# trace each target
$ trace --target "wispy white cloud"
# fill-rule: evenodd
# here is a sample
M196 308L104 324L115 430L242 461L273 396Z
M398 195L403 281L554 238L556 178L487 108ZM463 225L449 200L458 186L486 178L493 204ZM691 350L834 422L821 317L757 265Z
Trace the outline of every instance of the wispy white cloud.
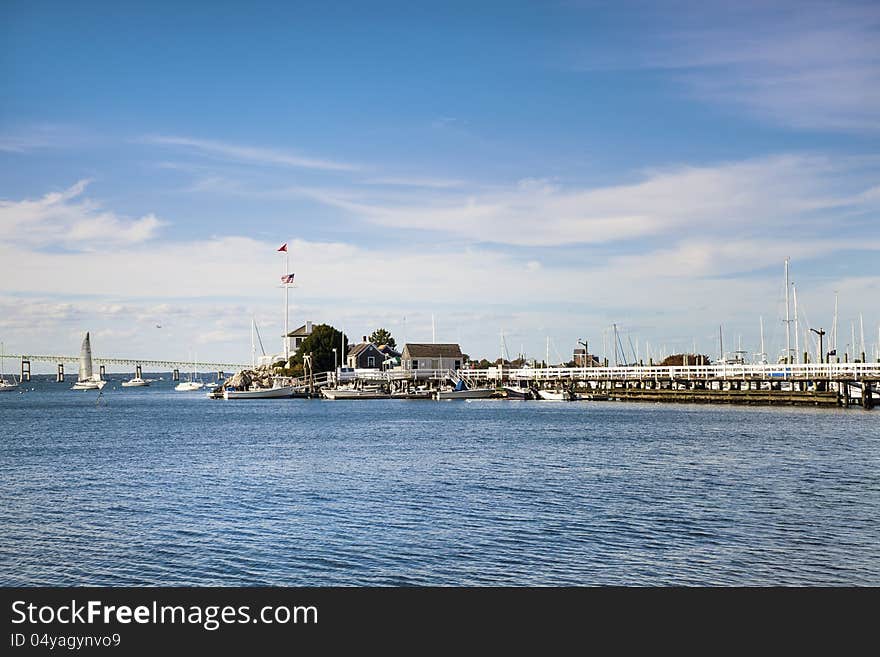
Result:
M440 189L461 187L465 185L465 181L458 179L419 177L397 176L385 176L362 180L363 183L369 185L392 186L412 187L435 188Z
M62 148L80 146L87 142L95 141L94 137L86 137L81 130L64 125L43 123L21 126L15 129L9 128L0 133L0 152L22 154L38 150Z
M864 212L878 207L872 185L878 174L864 171L846 161L806 155L785 155L710 166L682 166L646 171L639 182L596 188L570 188L545 180L524 180L516 185L483 192L464 192L431 197L421 194L404 199L367 200L326 190L312 197L344 209L371 222L387 227L441 232L469 241L526 246L548 246L604 243L645 238L668 238L687 233L709 239L757 231L781 236L796 226L800 232L830 230L832 218L843 212Z
M788 3L748 4L748 10L733 4L726 8L713 4L704 7L696 6L682 28L670 31L661 38L659 48L650 50L644 64L680 70L681 78L698 97L727 105L743 107L757 115L782 124L803 128L875 132L880 130L880 8L875 4L792 2Z
M309 157L276 149L235 144L214 140L199 139L181 136L152 135L142 137L138 141L145 143L178 148L214 158L265 165L332 171L358 171L361 167L355 164Z
M57 245L88 252L107 245L132 245L152 239L164 223L151 213L137 219L123 217L111 211L102 209L100 203L82 197L90 181L82 179L64 191L49 193L36 200L0 200L0 230L8 244L40 246Z

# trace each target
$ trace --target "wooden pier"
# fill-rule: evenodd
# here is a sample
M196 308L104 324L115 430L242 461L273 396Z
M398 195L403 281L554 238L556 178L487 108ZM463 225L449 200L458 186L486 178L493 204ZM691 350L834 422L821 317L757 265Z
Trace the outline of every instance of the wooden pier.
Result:
M502 368L446 370L359 370L354 373L354 382L386 382L389 387L417 383L439 386L462 379L471 387L515 385L534 389L565 389L589 398L629 401L836 407L858 406L868 410L880 403L880 363L850 363L804 364L725 364L665 367L648 366L563 368ZM325 373L311 383L316 387L338 385L333 373Z

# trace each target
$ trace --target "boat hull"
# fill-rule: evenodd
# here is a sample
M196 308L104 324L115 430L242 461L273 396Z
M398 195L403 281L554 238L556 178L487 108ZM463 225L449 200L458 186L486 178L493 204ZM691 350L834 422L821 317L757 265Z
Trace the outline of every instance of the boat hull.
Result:
M425 390L421 391L417 391L397 393L392 393L391 397L394 399L410 399L414 400L425 399L431 399L434 393L430 390Z
M521 388L509 386L505 386L504 389L507 399L524 400L530 400L534 399L534 395L531 389L525 388Z
M485 399L493 397L496 393L495 389L489 388L473 388L475 389L439 391L435 394L435 399L440 400L473 399Z
M145 387L149 386L149 382L145 380L141 379L133 379L128 381L123 381L121 384L122 387Z
M0 392L10 392L14 391L18 389L18 384L11 384L4 382L0 382Z
M176 391L194 391L201 390L204 386L204 384L199 382L180 382L175 388Z
M294 386L283 386L279 387L251 390L235 390L227 389L223 391L223 398L229 400L254 399L270 399L291 398L294 393Z
M571 401L572 397L571 393L567 391L539 390L538 393L540 399L546 401Z
M322 389L321 393L326 399L333 400L356 399L387 399L391 397L388 393L377 391L326 389Z
M103 388L106 382L102 381L77 381L71 388L71 390L99 390Z

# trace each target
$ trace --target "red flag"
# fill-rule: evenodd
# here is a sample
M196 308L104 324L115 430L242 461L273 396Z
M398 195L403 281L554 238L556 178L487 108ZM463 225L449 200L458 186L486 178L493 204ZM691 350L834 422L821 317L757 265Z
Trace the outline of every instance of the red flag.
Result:
M279 252L287 252L287 243L285 243L278 249L276 250Z

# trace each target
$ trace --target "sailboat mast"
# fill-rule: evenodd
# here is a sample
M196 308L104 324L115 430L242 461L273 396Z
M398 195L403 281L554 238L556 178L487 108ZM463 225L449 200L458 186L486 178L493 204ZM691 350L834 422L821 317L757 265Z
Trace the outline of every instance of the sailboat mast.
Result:
M792 284L793 303L794 311L794 326L795 348L795 356L794 363L799 365L800 361L799 332L798 309L796 286Z
M785 363L791 363L791 340L790 317L789 284L789 268L790 258L787 257L784 262L785 280L785 314L786 336L786 350Z
M760 334L761 362L766 364L766 357L764 337L764 329L763 316L759 316L760 324Z
M255 324L255 320L252 316L251 329L251 339L252 361L252 369L255 369L255 362L256 356L255 349L254 330Z
M831 343L832 342L831 348L836 354L837 350L838 342L838 293L836 291L835 293L834 316L833 317Z
M504 341L503 328L500 333L500 363L503 368L504 354Z
M863 317L862 313L859 314L860 326L861 349L860 352L864 356L866 353L866 349L864 333Z
M854 362L856 359L856 346L855 339L854 322L851 321L851 342L850 344L852 359Z

